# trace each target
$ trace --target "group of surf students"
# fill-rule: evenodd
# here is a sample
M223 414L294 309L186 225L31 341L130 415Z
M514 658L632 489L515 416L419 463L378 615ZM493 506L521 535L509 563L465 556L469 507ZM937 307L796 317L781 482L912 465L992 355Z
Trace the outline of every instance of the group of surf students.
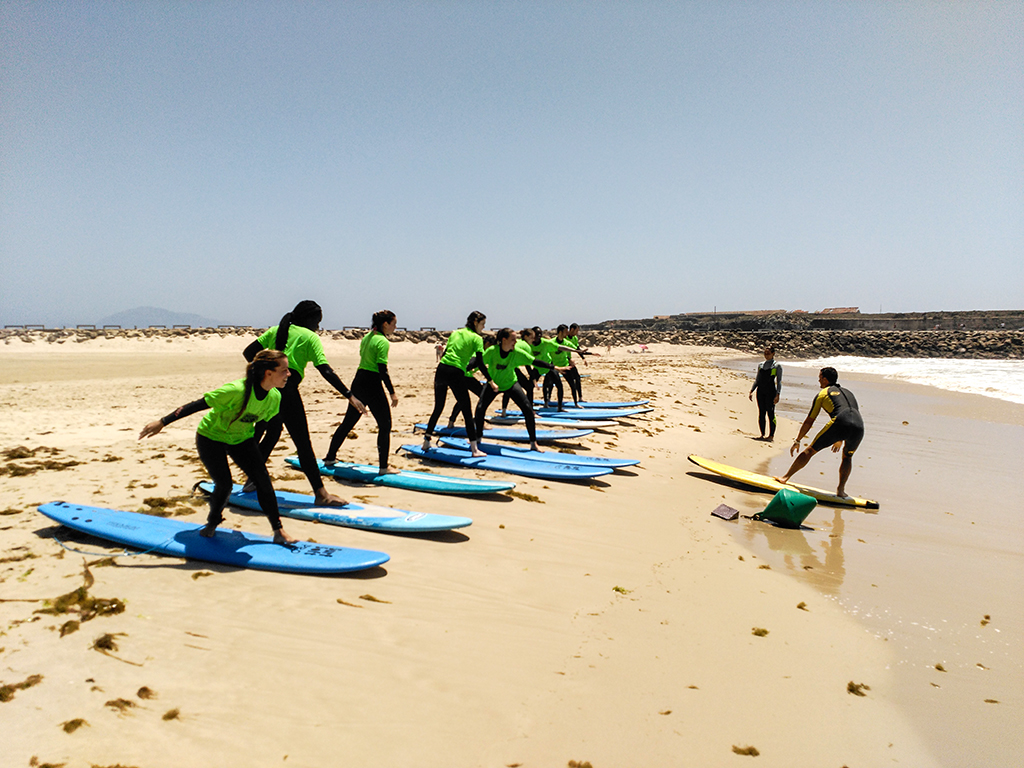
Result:
M274 543L289 544L295 541L283 529L277 499L266 464L285 427L295 446L299 462L319 506L346 506L348 502L326 491L312 443L299 385L309 362L348 402L347 412L332 437L324 463L333 464L348 434L368 409L378 425L377 447L380 474L398 472L389 468L391 409L399 402L387 369L390 337L398 325L395 313L386 309L373 314L370 331L360 340L360 361L350 390L330 366L318 334L323 309L313 300L303 300L244 349L245 377L224 385L144 426L138 439L154 436L173 421L207 410L197 427L196 444L199 457L213 482L207 521L200 534L213 538L233 488L228 456L249 478L244 491L255 491L261 508L272 526ZM543 338L540 327L526 328L519 334L507 327L500 330L485 344L482 333L487 317L476 311L469 314L465 326L452 332L434 374L434 405L423 443L428 450L450 389L457 400L449 424L461 413L473 456L483 456L477 445L488 407L499 393L517 404L527 425L532 448L538 451L532 393L543 369L545 405L554 389L558 392L558 409L564 409L561 376L565 376L576 404L583 398L579 375L568 358L574 352L583 358L588 352L579 348L578 325L559 326L555 340ZM468 393L475 392L480 400L474 413ZM484 383L474 376L475 369L483 373Z

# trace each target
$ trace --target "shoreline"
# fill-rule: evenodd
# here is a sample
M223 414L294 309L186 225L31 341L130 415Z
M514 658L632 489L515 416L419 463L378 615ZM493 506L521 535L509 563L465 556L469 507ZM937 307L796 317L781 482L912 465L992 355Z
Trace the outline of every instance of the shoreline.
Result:
M688 475L690 452L755 467L773 448L749 439L748 381L713 364L731 351L663 344L640 356L618 349L591 361L583 390L595 400L654 396L655 412L583 441L574 449L642 458L641 466L588 484L558 484L516 477L519 491L539 499L468 499L338 484L337 493L365 502L474 518L458 535L414 538L289 521L292 536L389 552L393 558L381 572L352 578L324 579L230 569L145 555L118 559L115 567L93 567L92 595L125 599L126 613L83 623L79 632L61 638L61 617L37 617L32 603L0 602L7 637L0 644L0 681L11 685L39 673L45 678L1 705L0 738L18 758L86 764L180 765L183 760L241 765L288 759L289 765L323 765L342 752L356 765L557 765L586 760L593 764L710 765L737 759L732 748L757 747L760 765L874 764L895 759L918 767L944 764L903 708L892 644L868 632L845 608L734 539L728 525L709 514L722 501L737 506L749 495ZM82 557L61 551L32 505L57 498L133 510L150 497L179 498L202 473L194 459L194 421L173 423L157 439L135 441L142 423L239 374L244 340L228 337L179 343L115 341L119 349L49 347L50 362L0 346L10 379L0 386L3 443L55 450L53 461L80 461L75 467L0 479L9 514L2 516L6 557L27 558L0 564L5 598L32 599L63 594L82 584ZM390 368L400 396L391 448L415 439L405 430L429 411L434 352L430 345L396 343ZM340 400L313 371L303 383L303 396L318 451L341 418ZM372 461L374 423L365 416L344 451L353 461ZM355 369L358 342L325 340L328 357L343 378ZM270 459L277 489L308 492L304 478L282 464L285 447ZM229 525L265 533L262 515L230 511ZM99 633L117 634L117 659L89 649ZM202 521L205 508L182 501L183 519ZM70 735L59 727L77 717L90 724ZM120 551L92 540L75 545L89 551ZM120 714L104 703L120 698L136 705ZM429 466L442 474L484 475L460 468ZM871 686L863 698L846 692L849 682ZM396 466L421 470L426 466L397 455ZM134 694L144 684L159 696L144 702Z
M849 485L883 501L877 515L867 516L838 509L823 516L817 509L808 520L813 532L737 531L737 537L778 568L825 593L864 626L895 645L900 704L952 765L1012 763L1021 741L1005 738L1021 722L1024 653L1012 643L1024 634L1024 541L1016 496L1021 461L1013 446L1024 446L1024 405L992 398L840 371L840 381L856 393L868 428ZM791 460L786 450L818 388L812 368L786 367L775 452L755 470L771 475L784 471ZM794 479L829 488L835 481L839 459L823 451ZM722 361L728 370L737 370L740 361ZM964 744L964 730L974 734L970 748ZM976 750L979 743L986 744L982 758ZM752 369L757 361L752 358L742 367ZM812 434L825 422L819 417Z

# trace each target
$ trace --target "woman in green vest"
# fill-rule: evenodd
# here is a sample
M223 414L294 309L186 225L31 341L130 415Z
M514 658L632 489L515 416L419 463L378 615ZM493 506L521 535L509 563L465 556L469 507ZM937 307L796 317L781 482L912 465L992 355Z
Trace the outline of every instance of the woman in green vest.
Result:
M283 316L279 325L269 328L243 351L243 356L251 361L261 349L275 349L283 351L287 355L292 374L282 392L280 414L268 424L259 439L260 449L266 462L281 435L282 426L287 428L297 452L301 468L314 492L317 504L323 506L345 506L348 502L326 491L312 446L307 419L299 388L306 367L311 361L324 379L348 400L350 405L363 413L366 407L354 396L329 365L317 332L322 318L322 308L315 301L307 300L298 303L293 310Z
M148 424L140 431L139 440L157 434L169 423L209 408L197 428L196 444L199 455L214 484L207 522L200 535L212 538L223 519L222 513L233 487L228 457L244 472L255 486L258 500L272 527L276 544L286 544L296 541L283 531L276 497L266 466L255 437L255 425L273 418L278 414L281 398L280 389L286 385L291 373L287 357L278 350L261 350L247 366L245 378L224 385Z
M480 457L485 455L477 448L478 437L471 405L467 380L467 367L471 362L480 368L492 389L497 390L482 360L483 340L480 334L485 326L487 316L475 310L467 318L466 325L452 332L449 336L445 351L435 370L434 385L434 408L428 422L423 444L423 450L429 450L434 428L444 409L448 390L453 392L464 420L472 455Z
M373 415L378 427L377 444L380 475L399 471L389 470L388 463L390 451L390 433L392 425L391 408L398 406L398 399L388 371L389 337L397 325L396 315L388 309L373 314L371 331L364 336L360 344L360 362L352 383L352 396L364 404ZM362 412L351 404L342 422L333 435L327 455L324 460L325 464L336 464L338 452L349 433L360 419ZM390 406L384 391L385 387L390 395Z

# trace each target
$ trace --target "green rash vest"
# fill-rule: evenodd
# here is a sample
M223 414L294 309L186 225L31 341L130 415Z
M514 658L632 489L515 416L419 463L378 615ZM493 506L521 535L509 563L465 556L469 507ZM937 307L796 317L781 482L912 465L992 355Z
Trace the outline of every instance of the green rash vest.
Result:
M294 371L301 379L304 375L305 368L311 361L316 367L328 363L320 338L316 333L306 328L294 324L289 327L288 337L283 352L287 355L290 369ZM263 333L257 340L266 349L274 349L278 330L278 326L274 326Z
M571 355L571 353L567 351L559 351L552 354L551 360L553 366L564 367L569 366ZM565 343L567 339L560 342L557 339L553 340L556 345L565 346L570 346Z
M557 352L558 344L553 339L541 338L537 344L531 346L531 351L537 360L554 365L552 361Z
M501 355L500 344L491 345L483 353L483 358L493 381L498 385L499 391L504 392L512 388L516 382L515 369L520 366L531 365L534 361L534 356L520 348L518 344L505 356Z
M281 393L277 388L269 390L263 400L259 400L254 393L250 393L244 412L236 419L246 386L243 378L229 383L204 394L204 400L212 409L203 416L196 431L207 438L231 445L236 445L254 437L254 429L256 421L268 421L279 413Z
M447 342L445 353L439 362L443 364L458 368L465 373L469 362L478 353L483 352L483 340L481 336L468 328L464 327L452 331Z
M390 343L387 337L375 330L373 330L364 336L360 344L360 362L358 368L376 373L380 372L379 364L387 365Z

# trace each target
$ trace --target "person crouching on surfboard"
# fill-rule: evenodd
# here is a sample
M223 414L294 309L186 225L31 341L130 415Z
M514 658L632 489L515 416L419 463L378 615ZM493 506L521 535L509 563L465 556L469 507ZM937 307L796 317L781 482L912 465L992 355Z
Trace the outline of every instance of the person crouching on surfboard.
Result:
M229 456L256 486L257 498L273 529L275 543L288 544L296 542L283 529L276 497L266 465L255 437L256 421L267 421L279 413L281 398L280 389L284 387L290 375L287 356L279 350L261 350L247 366L245 378L228 383L181 407L164 417L148 424L140 432L139 439L159 434L163 427L179 419L209 408L197 427L196 444L199 456L214 483L207 523L201 531L202 537L214 537L217 527L223 520L222 513L233 487L231 472L227 460Z
M808 416L802 424L790 451L792 457L800 448L802 439L807 435L820 411L824 410L831 418L809 446L798 455L787 472L775 480L786 484L792 476L806 465L813 455L831 444L833 452L844 451L839 471L838 497L847 497L845 487L852 469L852 457L863 439L864 427L858 405L853 393L837 384L838 374L833 367L825 367L819 371L819 384L822 388L815 398Z

